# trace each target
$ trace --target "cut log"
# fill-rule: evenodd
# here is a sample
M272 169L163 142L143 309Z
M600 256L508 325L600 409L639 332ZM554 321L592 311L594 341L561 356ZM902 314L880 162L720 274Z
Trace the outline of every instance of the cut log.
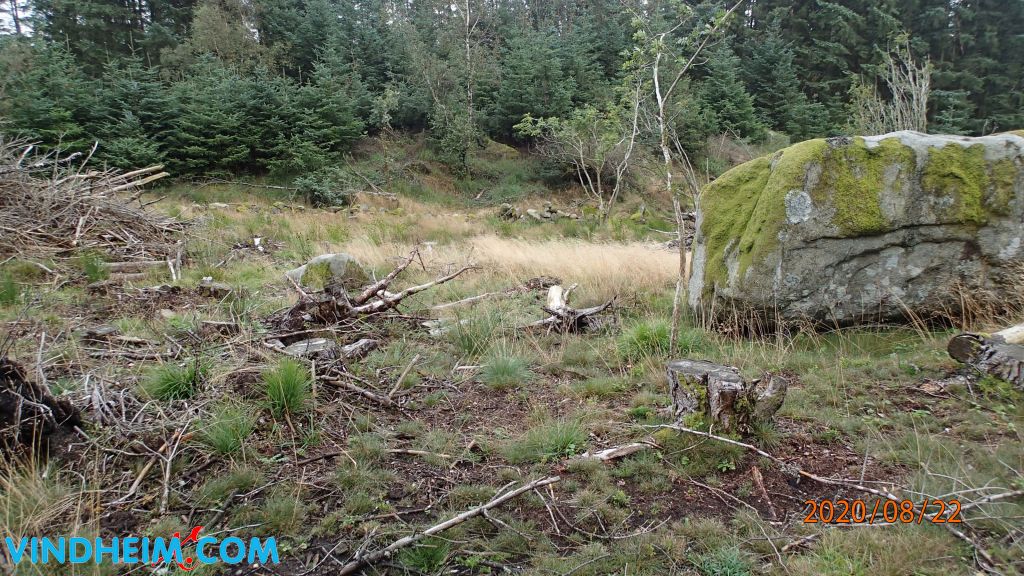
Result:
M5 357L0 357L0 444L6 452L23 445L35 447L43 444L48 437L63 427L69 429L82 424L80 413L69 401L54 397L44 385L28 379L24 370L17 364Z
M754 424L769 422L781 406L788 388L788 380L780 374L770 374L765 378L747 382L736 367L720 365L705 361L684 359L668 362L667 371L675 416L680 419L691 414L700 413L720 431L747 433Z
M1024 324L1019 324L991 334L963 333L953 336L946 349L952 358L973 367L978 370L1009 382L1019 389L1024 389Z
M540 327L563 333L579 333L598 329L605 325L604 319L596 316L608 309L615 303L615 297L601 305L580 309L573 308L568 304L571 293L576 289L577 284L572 284L568 288L564 288L560 285L549 286L546 305L541 308L550 316L526 326L528 328L535 328Z

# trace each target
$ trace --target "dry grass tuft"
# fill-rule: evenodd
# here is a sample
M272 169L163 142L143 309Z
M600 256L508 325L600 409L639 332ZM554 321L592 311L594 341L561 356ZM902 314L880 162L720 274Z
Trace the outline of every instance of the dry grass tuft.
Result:
M659 249L651 245L639 243L620 244L612 243L599 244L570 240L554 240L534 241L503 238L492 235L470 237L458 246L436 246L424 251L425 258L441 262L472 260L482 266L484 271L509 286L539 275L548 275L561 278L566 284L579 283L579 298L608 298L616 294L659 292L673 285L678 269L678 256L673 252ZM347 243L341 248L372 267L391 265L395 255L404 252L408 247L394 244L376 245L364 239L359 239Z

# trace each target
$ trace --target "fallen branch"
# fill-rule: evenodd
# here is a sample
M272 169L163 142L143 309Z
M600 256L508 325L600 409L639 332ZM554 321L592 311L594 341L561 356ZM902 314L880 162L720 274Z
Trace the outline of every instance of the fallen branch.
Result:
M388 400L389 399L393 398L395 394L399 389L404 380L421 356L420 354L416 354L410 361L397 379L387 395Z
M359 395L389 408L398 408L397 404L389 398L375 393L354 384L342 378L322 378L323 382L339 387Z
M596 452L587 452L576 458L579 460L597 460L602 462L606 462L625 457L646 449L652 446L652 442L646 441L617 446L609 448Z
M497 496L488 502L482 505L463 512L445 521L430 527L422 531L403 537L385 548L365 554L357 553L337 574L341 576L354 573L367 566L389 557L396 551L409 546L427 537L432 536L464 522L523 494L534 489L559 482L561 478L557 476L552 476L530 482L516 489Z

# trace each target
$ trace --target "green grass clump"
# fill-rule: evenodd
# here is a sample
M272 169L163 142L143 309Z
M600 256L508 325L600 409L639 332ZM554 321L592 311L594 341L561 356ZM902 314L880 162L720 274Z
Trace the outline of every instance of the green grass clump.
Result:
M259 515L262 522L261 531L266 534L281 535L294 533L301 525L307 513L306 505L302 502L301 495L292 491L276 490L265 502Z
M236 466L223 473L216 475L206 482L195 492L199 502L209 505L220 505L233 492L238 493L248 491L264 480L263 476L258 470L245 466Z
M585 398L596 398L600 399L612 397L618 394L624 390L626 386L624 381L620 378L616 377L597 377L578 382L574 382L571 387L575 394Z
M298 361L288 358L280 361L277 366L264 372L263 379L272 414L276 417L301 412L310 393L311 382L308 368Z
M533 374L526 359L516 356L502 353L494 355L488 359L480 375L484 383L493 390L500 391L516 388L522 384L528 382L533 378Z
M635 362L656 356L663 356L669 354L670 334L670 327L667 322L659 320L637 323L626 329L619 338L617 344L620 357L627 362Z
M21 291L13 276L7 273L0 273L0 304L5 306L17 303L20 296Z
M703 576L748 576L751 572L750 562L737 547L727 547L717 549L694 558L694 563Z
M419 573L430 574L438 573L447 561L451 552L451 545L448 540L432 537L425 540L414 547L403 550L399 555L398 559L401 564Z
M494 341L500 335L501 327L501 313L495 309L487 312L475 314L466 318L457 319L447 334L448 339L456 348L459 353L468 358L475 358L486 352Z
M207 367L204 362L198 359L193 359L182 365L176 364L165 364L152 369L142 384L144 392L152 398L163 400L178 400L192 397L204 379L207 371Z
M559 419L544 422L527 430L520 438L509 441L504 447L503 454L508 461L514 464L530 462L544 462L559 458L568 457L584 451L587 438L587 433L581 423L575 420Z
M254 419L251 413L239 406L226 405L217 409L209 421L202 429L200 440L214 451L225 455L234 453L241 449L245 440L253 432Z
M104 259L99 254L92 252L84 252L78 258L78 265L89 282L95 282L103 280L109 277L109 271L106 267Z

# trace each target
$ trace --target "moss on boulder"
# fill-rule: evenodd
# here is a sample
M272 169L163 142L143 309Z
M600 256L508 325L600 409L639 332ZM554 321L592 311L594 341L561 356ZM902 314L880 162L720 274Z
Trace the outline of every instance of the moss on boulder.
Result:
M808 140L729 170L704 190L698 212L690 296L691 304L715 311L745 309L778 315L852 323L863 317L895 317L939 298L939 283L963 280L980 271L1005 268L1005 261L1021 259L1021 215L1024 210L1024 131L974 138L901 132L881 136ZM981 281L988 288L993 274L985 273Z
M359 288L369 282L369 277L359 263L350 255L343 253L325 254L315 257L304 265L286 272L287 276L300 285L315 290L321 290L329 284L336 284L349 289Z

